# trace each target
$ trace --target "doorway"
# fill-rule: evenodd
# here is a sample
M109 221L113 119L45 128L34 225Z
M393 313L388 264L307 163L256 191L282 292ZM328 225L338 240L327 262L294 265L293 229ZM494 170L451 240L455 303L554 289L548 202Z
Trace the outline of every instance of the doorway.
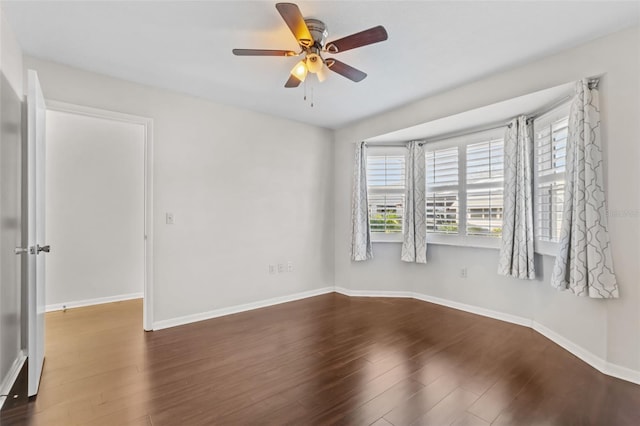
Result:
M51 248L46 270L46 299L47 311L99 304L143 297L143 329L153 330L152 292L152 120L146 118L69 104L49 101L47 105L46 156L47 195L46 202L47 241Z

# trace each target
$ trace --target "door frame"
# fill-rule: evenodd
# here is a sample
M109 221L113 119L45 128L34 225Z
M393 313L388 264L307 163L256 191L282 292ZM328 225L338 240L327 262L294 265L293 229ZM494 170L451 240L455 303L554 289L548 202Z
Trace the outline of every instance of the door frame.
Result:
M144 129L144 242L144 252L143 327L144 331L152 331L154 327L153 292L154 283L153 266L153 235L154 231L153 220L153 178L154 174L153 161L153 119L151 118L117 112L52 100L46 100L47 110L71 113L96 118L100 118L134 124L142 125Z

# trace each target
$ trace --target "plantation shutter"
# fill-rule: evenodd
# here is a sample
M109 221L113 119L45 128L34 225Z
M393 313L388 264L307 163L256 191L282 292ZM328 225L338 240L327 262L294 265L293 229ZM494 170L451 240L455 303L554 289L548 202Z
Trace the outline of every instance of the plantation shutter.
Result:
M426 152L426 209L427 233L458 234L459 219L459 153L458 146Z
M392 148L371 146L369 150L369 154L367 158L367 173L369 208L371 232L375 234L401 234L403 229L403 223L405 199L405 160L404 147Z
M468 145L466 153L466 185L467 189L466 224L466 235L500 236L502 228L503 196L503 190L502 186L504 175L504 144L503 139L496 139Z
M536 153L535 157L537 178L536 187L536 239L543 241L558 241L561 227L565 184L566 148L568 129L568 116L557 120L541 120L535 122L535 145Z

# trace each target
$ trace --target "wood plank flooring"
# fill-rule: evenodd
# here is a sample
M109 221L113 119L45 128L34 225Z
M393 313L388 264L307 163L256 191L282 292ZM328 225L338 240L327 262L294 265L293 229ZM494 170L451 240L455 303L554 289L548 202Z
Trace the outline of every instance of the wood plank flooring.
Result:
M34 401L3 413L2 425L130 425L140 426L189 425L306 425L323 424L393 426L408 425L635 425L640 425L640 386L603 375L537 333L530 329L411 299L351 298L335 293L155 332L143 333L141 300L129 301L47 314L46 360L39 395Z

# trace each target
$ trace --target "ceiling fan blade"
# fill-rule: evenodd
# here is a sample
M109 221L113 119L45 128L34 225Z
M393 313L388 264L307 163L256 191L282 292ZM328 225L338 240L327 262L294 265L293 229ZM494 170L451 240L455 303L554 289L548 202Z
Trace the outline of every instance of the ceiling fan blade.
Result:
M301 80L296 77L297 76L291 75L290 74L289 78L285 84L284 88L293 88L297 87L301 84Z
M366 78L367 74L340 61L331 58L324 60L329 69L355 82L359 82Z
M296 56L297 54L296 52L288 50L277 50L255 49L233 49L232 51L234 55L239 56Z
M292 3L277 3L276 6L277 9L295 37L300 45L304 47L311 47L314 43L313 39L301 13L297 5Z
M350 35L332 42L327 43L325 49L331 53L337 53L379 42L387 40L388 34L383 26L377 26L372 28Z

